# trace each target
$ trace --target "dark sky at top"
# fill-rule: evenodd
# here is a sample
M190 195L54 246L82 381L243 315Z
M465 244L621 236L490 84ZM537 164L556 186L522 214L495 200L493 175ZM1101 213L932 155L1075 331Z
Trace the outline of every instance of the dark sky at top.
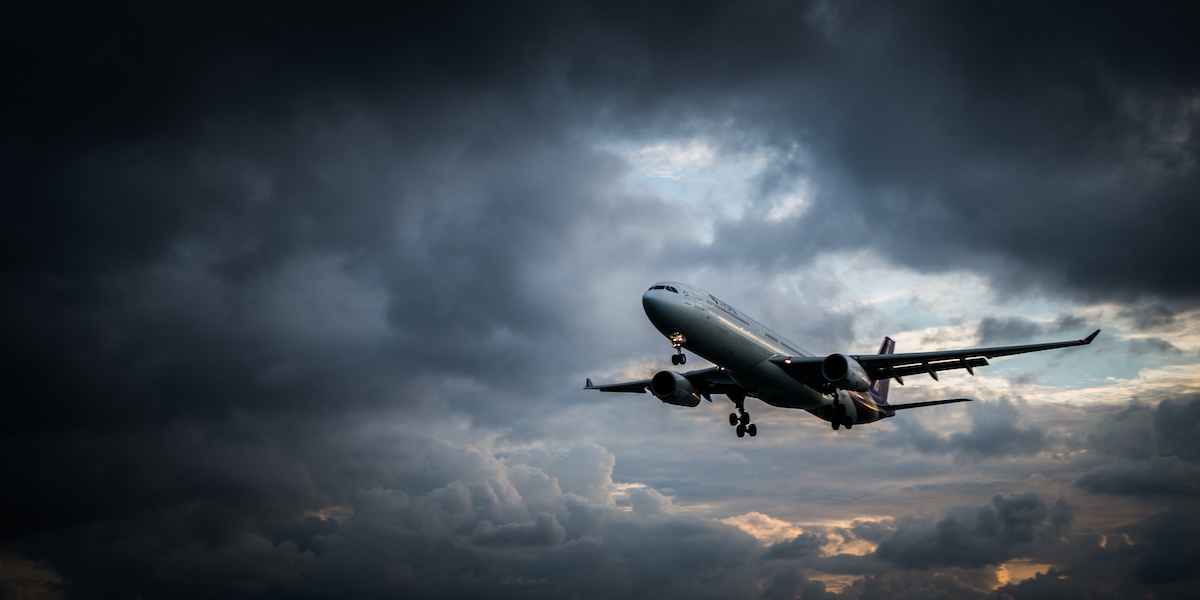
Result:
M948 412L962 430L942 435L934 414L843 441L816 424L755 448L694 429L723 415L662 411L653 397L601 398L578 391L582 378L666 357L667 346L641 318L636 297L653 281L707 272L693 284L730 295L756 316L781 296L750 286L860 250L886 259L886 268L934 276L967 271L983 278L999 304L978 326L978 340L1005 343L1085 328L1078 314L1050 326L1005 312L1006 301L1110 307L1130 323L1128 356L1160 355L1195 365L1195 349L1162 340L1165 331L1199 333L1196 227L1200 219L1200 55L1191 3L835 2L524 2L315 7L298 3L7 3L0 17L6 123L0 133L0 319L0 566L0 594L81 597L469 597L822 597L833 594L813 573L854 577L844 597L1066 597L1194 597L1200 521L1187 509L1200 493L1200 396L1165 387L1091 411L1080 405L1040 413L1018 394ZM691 201L629 185L639 171L622 149L697 138L722 157L767 156L741 213L691 214ZM929 475L932 463L949 475L986 472L992 483L946 487L939 503L918 507L919 489L883 514L876 498L837 485L846 471L879 481ZM770 544L716 518L840 498L842 526L820 525ZM828 351L854 341L868 319L839 311L815 288L793 305L812 310L796 338ZM994 591L997 566L1016 560L1056 570ZM803 214L770 219L771 202L803 182L813 193ZM808 475L823 483L797 496L774 485ZM53 575L51 584L27 584L12 574L18 566ZM741 513L696 513L737 499ZM801 415L781 415L777 430L800 428ZM803 450L817 468L784 460ZM868 554L831 549L869 543ZM886 464L861 458L884 449Z

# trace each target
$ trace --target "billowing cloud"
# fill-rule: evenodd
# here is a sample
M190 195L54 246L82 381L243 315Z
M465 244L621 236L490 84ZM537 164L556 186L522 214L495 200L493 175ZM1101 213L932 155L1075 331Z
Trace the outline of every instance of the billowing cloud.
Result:
M917 420L908 421L890 437L881 439L881 445L899 442L909 446L920 453L954 456L957 461L978 461L1017 455L1036 454L1046 449L1047 437L1043 429L1034 425L1023 426L1020 422L1020 415L1011 401L1003 398L995 401L972 402L967 409L972 425L969 431L942 435L927 429Z
M0 209L0 397L0 568L36 575L0 582L2 594L88 597L473 596L854 597L990 594L1003 561L1038 558L1055 571L998 588L1017 598L1080 588L1087 577L1121 591L1169 597L1194 591L1195 570L1169 558L1196 550L1165 524L1195 529L1181 506L1194 498L1200 403L1189 390L1197 356L1195 252L1200 117L1193 10L1185 3L1138 11L1103 3L990 7L951 2L642 3L584 2L365 7L189 7L138 2L74 7L39 4L4 8L8 119L0 140L5 201ZM1007 340L1107 324L1092 353L1032 389L998 366L988 382L892 391L911 400L984 390L970 406L922 410L838 434L803 413L754 406L759 437L739 440L722 423L729 405L678 409L647 398L581 392L583 377L659 370L670 348L643 320L637 294L662 278L706 286L822 352L896 332L914 345ZM1106 399L1109 376L1147 394Z
M884 560L907 568L954 567L974 568L1000 564L1014 558L1029 556L1038 544L1052 544L1072 519L1072 508L1060 500L1050 505L1035 493L1023 493L1010 496L996 495L989 504L977 507L967 506L956 507L943 518L935 522L928 519L904 519L898 521L894 531L880 542L875 555Z
M1093 493L1115 495L1200 497L1200 465L1183 461L1176 457L1153 457L1144 462L1112 465L1094 469L1077 480L1076 485Z
M1167 398L1152 408L1142 405L1134 405L1104 419L1088 440L1098 451L1127 459L1096 467L1075 481L1076 486L1093 493L1123 496L1172 497L1194 497L1200 493L1200 468L1195 431L1200 421L1200 398Z

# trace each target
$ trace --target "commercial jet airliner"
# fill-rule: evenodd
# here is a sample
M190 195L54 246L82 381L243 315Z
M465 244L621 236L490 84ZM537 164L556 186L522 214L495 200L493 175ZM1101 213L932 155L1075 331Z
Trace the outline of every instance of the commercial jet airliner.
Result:
M968 401L963 398L901 404L888 404L888 384L892 378L902 385L904 376L926 373L937 381L939 370L964 369L974 376L974 368L988 365L988 358L1090 344L1099 330L1081 340L1038 344L901 354L894 354L895 342L886 337L877 355L830 354L824 357L815 356L703 290L676 282L659 282L642 295L643 307L650 321L675 347L672 364L686 364L685 348L718 366L688 372L658 371L651 379L595 386L589 377L584 388L609 392L651 393L664 403L695 408L703 398L711 402L711 394L723 394L733 402L737 411L728 417L738 436L756 436L757 430L744 406L746 397L755 397L775 407L802 409L831 423L833 430L892 417L897 410Z

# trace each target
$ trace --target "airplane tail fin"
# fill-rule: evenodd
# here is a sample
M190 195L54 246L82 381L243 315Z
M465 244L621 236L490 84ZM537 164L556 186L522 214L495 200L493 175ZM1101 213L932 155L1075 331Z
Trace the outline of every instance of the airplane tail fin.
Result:
M879 404L886 405L890 379L884 378L875 381L869 390ZM889 337L885 337L878 354L881 355L893 354L895 349L895 341Z

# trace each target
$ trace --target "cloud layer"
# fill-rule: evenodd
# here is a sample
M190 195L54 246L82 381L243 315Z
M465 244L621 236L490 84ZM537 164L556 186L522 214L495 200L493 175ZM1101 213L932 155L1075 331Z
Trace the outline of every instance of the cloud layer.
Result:
M120 4L72 7L39 4L3 8L9 113L0 142L6 199L0 212L0 349L0 594L75 597L455 596L528 597L1040 597L1054 595L1194 597L1198 571L1181 558L1195 553L1198 440L1194 366L1200 362L1200 285L1193 276L1200 119L1195 9L1182 2L1135 10L1118 4L861 3L456 3L420 8ZM705 286L821 353L889 335L917 344L1012 343L1106 329L1093 350L897 391L912 401L969 394L981 400L835 435L806 415L755 407L763 434L747 445L721 424L728 406L678 410L641 397L601 398L578 390L584 376L640 377L660 367L670 348L643 320L636 295L663 278Z

